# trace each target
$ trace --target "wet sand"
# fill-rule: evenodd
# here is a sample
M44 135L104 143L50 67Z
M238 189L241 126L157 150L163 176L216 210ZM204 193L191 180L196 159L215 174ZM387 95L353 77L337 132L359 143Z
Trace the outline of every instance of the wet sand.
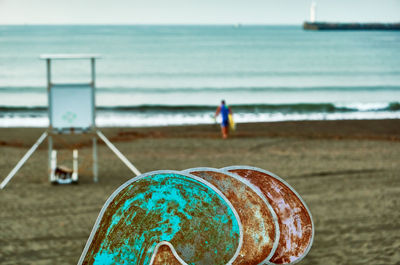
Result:
M283 178L299 192L311 210L315 225L315 238L311 252L300 264L399 264L400 258L400 150L400 120L376 120L372 121L315 121L239 124L237 132L228 140L221 140L218 125L187 126L152 128L106 128L101 130L135 165L142 173L162 169L181 170L193 167L223 167L233 165L250 165L268 170ZM100 183L93 183L91 173L91 152L90 137L70 137L66 140L60 137L55 137L61 163L71 167L72 153L69 148L79 147L80 163L80 184L51 186L47 176L47 144L43 143L34 154L0 194L0 264L76 264L78 260L102 205L115 189L133 176L126 166L103 144L98 145ZM0 180L5 177L45 129L38 128L0 128Z

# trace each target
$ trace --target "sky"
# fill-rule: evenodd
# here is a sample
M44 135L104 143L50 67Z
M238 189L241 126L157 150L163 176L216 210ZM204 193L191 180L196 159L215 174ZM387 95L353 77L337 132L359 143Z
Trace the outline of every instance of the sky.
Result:
M299 24L309 19L310 8L312 0L0 0L0 24L239 24ZM400 22L400 0L316 0L317 6L317 21L344 22Z

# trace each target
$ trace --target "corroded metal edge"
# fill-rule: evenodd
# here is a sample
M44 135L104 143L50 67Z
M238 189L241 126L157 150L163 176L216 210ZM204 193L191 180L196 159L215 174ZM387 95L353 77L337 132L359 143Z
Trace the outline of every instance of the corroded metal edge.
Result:
M312 246L314 239L314 235L315 231L313 219L310 211L306 203L305 202L295 189L291 186L284 180L275 174L266 170L255 167L248 166L244 165L240 166L230 166L222 168L220 169L224 171L234 170L238 169L239 170L251 170L260 172L268 175L276 179L281 182L289 188L298 198L304 206L309 216L311 221L312 231L310 242L303 254L300 256L294 261L286 264L295 264L299 262L306 257L306 256L309 252ZM271 264L275 264L277 263L268 262Z
M172 170L159 170L146 173L133 178L129 180L116 189L104 204L99 214L93 227L90 235L78 262L78 265L81 265L83 262L85 257L99 226L103 216L109 205L114 199L118 194L118 193L131 184L139 180L148 176L160 174L173 174L182 175L196 180L202 183L207 186L214 191L225 201L232 211L235 217L239 227L239 243L235 253L231 259L225 264L230 265L236 259L239 254L243 241L243 230L241 221L236 210L232 205L230 201L222 194L222 192L210 183L201 178L184 172Z
M184 170L181 172L188 173L195 171L208 171L222 173L231 177L239 181L247 186L257 194L265 204L271 214L275 228L275 236L273 246L269 255L263 261L259 263L259 265L268 264L274 264L269 262L278 247L280 235L280 230L277 216L275 212L265 196L259 188L253 184L248 180L238 175L223 169L212 168L208 167L199 167L197 168L193 168Z
M174 257L178 260L181 265L188 265L184 260L180 258L175 249L171 243L167 241L161 241L156 245L149 265L153 265L158 252L160 247L165 245L168 246L172 253Z

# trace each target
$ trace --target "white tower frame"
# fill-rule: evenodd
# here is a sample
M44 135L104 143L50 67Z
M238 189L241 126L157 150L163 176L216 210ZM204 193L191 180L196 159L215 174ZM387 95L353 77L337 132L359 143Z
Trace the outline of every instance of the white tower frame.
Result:
M61 133L64 134L73 134L76 132L88 132L94 134L96 131L95 116L95 80L96 76L95 71L95 60L101 56L94 54L42 54L39 59L46 60L47 76L48 106L49 125L48 132L48 164L49 180L52 181L52 162L53 140L53 135ZM71 97L75 96L75 100L79 101L79 93L84 90L90 90L89 98L84 98L87 102L80 102L80 105L88 104L88 107L84 111L86 116L90 115L90 120L86 122L86 126L81 124L78 128L76 125L71 127L61 126L60 122L55 123L55 114L58 110L58 105L55 104L55 101L60 100L57 95L57 90L69 90L67 89L74 90L68 93ZM90 60L91 64L91 80L89 83L77 84L57 84L52 82L52 77L51 64L52 60ZM93 176L94 183L98 181L98 167L97 144L97 138L95 134L92 138Z

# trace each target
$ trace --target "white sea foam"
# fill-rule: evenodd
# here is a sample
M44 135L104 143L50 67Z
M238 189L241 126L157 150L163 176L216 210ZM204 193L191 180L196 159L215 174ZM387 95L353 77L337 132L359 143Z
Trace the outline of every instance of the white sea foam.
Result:
M354 109L360 111L372 111L381 110L388 107L390 105L386 102L351 102L349 103L336 103L335 106L338 107L342 107L350 109Z
M138 127L161 126L183 125L206 124L211 124L215 123L211 114L157 114L153 115L135 114L124 114L115 113L111 114L99 114L96 118L96 123L98 127ZM400 111L383 111L379 112L369 111L364 112L327 113L311 113L306 114L298 113L285 114L281 113L241 113L233 115L236 123L257 122L293 121L310 120L349 120L372 119L400 119ZM32 117L28 116L8 116L4 117L0 117L0 127L47 127L49 123L47 116Z

